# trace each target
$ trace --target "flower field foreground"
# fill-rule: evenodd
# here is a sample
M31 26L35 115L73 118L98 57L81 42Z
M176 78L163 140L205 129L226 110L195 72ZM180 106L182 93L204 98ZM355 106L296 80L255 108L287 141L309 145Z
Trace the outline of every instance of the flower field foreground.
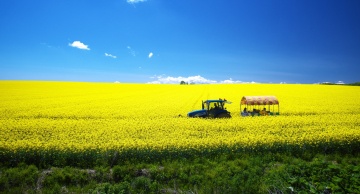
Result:
M336 151L357 152L360 145L360 87L348 86L273 84L242 84L170 85L132 84L16 81L0 81L0 157L9 163L42 161L50 163L80 161L85 162L94 162L101 158L120 161L133 159L156 160L160 158L176 158L194 155L208 155L224 153L275 151L301 152L305 150L317 152L329 152ZM280 103L280 116L240 117L240 101L243 96L258 96L261 95L275 95ZM208 119L186 118L187 112L201 108L201 100L224 98L234 103L226 105L233 116L229 119Z

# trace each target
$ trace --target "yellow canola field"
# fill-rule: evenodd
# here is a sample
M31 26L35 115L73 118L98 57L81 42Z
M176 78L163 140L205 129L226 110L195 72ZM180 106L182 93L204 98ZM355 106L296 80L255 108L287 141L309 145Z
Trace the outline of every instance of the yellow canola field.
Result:
M111 150L123 151L130 150L198 150L205 149L209 150L224 147L231 149L241 148L254 149L259 148L296 146L301 147L309 145L315 147L323 145L350 146L360 144L360 87L348 86L274 84L218 84L196 85L168 85L58 82L14 81L0 81L0 152L15 153L19 150L52 150L72 152L76 153L91 150L103 152ZM280 103L280 116L240 117L240 101L242 96L273 95L277 97ZM201 108L201 100L224 98L234 103L226 105L232 116L232 119L203 119L186 117L187 112Z

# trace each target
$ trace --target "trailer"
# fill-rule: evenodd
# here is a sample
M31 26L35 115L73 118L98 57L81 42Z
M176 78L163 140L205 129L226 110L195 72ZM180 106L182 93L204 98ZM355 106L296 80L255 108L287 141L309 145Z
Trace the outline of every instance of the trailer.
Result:
M240 102L240 112L241 116L268 116L278 115L280 114L280 110L279 101L275 96L243 96Z

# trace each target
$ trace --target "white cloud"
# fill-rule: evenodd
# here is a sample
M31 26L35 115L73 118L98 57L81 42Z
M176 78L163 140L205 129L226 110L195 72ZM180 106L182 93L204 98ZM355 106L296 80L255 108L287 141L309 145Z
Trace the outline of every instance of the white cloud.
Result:
M218 83L225 84L254 84L259 83L254 81L249 82L245 82L236 80L232 80L232 78L229 78L229 79L221 81Z
M118 57L111 54L105 53L105 56L108 57L114 58L114 59Z
M199 75L195 76L183 77L182 76L176 77L162 75L158 76L153 76L149 78L154 79L156 80L147 83L154 84L178 84L182 81L186 82L189 84L193 83L198 84L242 84L246 84L253 83L251 84L258 83L253 81L251 82L246 82L234 80L232 80L232 78L226 80L220 81L211 80L203 77Z
M89 50L91 49L87 46L89 45L86 45L83 43L79 41L74 41L73 43L69 43L69 46L84 50Z
M146 2L148 0L127 0L127 3L133 4L142 2Z
M148 58L152 58L153 57L153 53L151 51L148 56Z
M148 83L161 84L159 83L166 84L178 84L182 81L184 81L190 84L191 83L204 84L217 83L217 81L207 79L199 75L195 76L183 77L182 76L176 77L166 76L168 77L158 76L152 78L158 79Z
M241 81L236 81L232 80L232 78L227 79L229 80L224 80L219 83L230 84L241 83L245 83Z
M135 57L136 55L135 51L129 46L127 46L127 50L128 49L130 54Z
M313 83L316 84L331 84L344 85L345 83L346 82L340 81L333 83L334 82L329 82L325 81L327 82L323 82Z

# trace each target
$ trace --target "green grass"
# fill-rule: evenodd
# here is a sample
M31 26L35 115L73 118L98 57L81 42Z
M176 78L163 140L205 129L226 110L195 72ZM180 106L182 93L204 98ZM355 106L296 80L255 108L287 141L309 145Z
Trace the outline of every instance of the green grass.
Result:
M68 192L81 193L360 193L360 158L358 154L345 154L335 153L326 155L322 154L306 153L297 156L287 153L268 153L266 154L250 154L222 155L215 158L203 157L203 158L164 160L156 162L125 162L113 166L107 165L102 165L84 169L76 167L52 167L45 169L32 165L20 164L15 167L0 167L0 193L64 193Z

